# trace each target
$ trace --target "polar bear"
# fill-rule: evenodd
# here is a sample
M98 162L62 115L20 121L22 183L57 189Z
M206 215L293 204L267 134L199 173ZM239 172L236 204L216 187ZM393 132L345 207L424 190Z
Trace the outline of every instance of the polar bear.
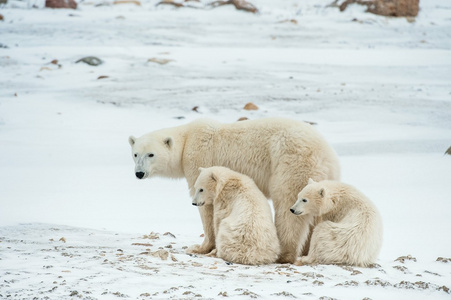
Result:
M252 179L245 175L233 171L225 167L215 166L208 168L200 168L200 173L194 185L195 192L192 204L196 206L213 205L213 220L216 249L212 251L216 256L230 262L251 265L257 265L275 263L280 253L280 247L270 207L266 198L256 185Z
M251 177L265 196L272 199L275 212L275 223L282 251L278 263L294 262L304 246L309 235L310 215L297 217L290 213L289 209L296 200L298 192L307 184L309 177L319 180L329 179L338 180L340 176L340 167L336 153L320 134L310 124L283 118L265 118L256 120L249 120L227 124L223 124L209 119L201 119L181 126L154 131L137 138L130 136L129 141L132 148L132 155L135 162L135 176L140 179L158 176L173 178L186 178L192 197L194 193L194 185L199 173L199 167L223 166ZM193 249L193 253L207 254L215 248L215 239L213 227L213 205L199 206L205 236L203 244Z
M297 265L310 264L343 264L366 267L374 263L378 256L382 243L382 219L377 209L369 199L355 188L349 185L335 181L326 180L319 182L309 179L308 185L299 193L297 202L290 209L293 214L300 216L307 215L320 216L323 221L314 228L311 238L309 254L302 257L296 262Z

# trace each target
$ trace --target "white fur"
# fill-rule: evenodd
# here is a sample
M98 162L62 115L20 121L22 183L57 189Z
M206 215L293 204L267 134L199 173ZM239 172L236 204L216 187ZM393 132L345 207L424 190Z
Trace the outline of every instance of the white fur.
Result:
M309 253L298 260L297 264L345 264L365 267L374 263L378 256L382 243L382 219L377 209L368 198L352 186L340 182L327 180L318 182L309 179L309 184L299 193L297 202L292 206L291 211L297 215L304 215L321 216L323 221L316 226L312 235Z
M194 193L193 186L199 174L198 167L224 166L251 177L265 196L273 200L275 212L275 222L282 250L279 262L294 262L299 255L307 240L311 221L309 216L296 217L288 210L296 200L297 194L307 183L309 177L319 180L328 179L339 179L340 168L336 154L333 150L311 125L293 120L278 118L264 119L223 124L210 120L200 120L176 127L158 130L138 138L130 137L129 140L136 165L135 172L143 178L158 176L177 178L186 177L192 197ZM194 252L206 254L215 249L215 234L213 228L213 212L210 206L199 207L205 234L205 240Z
M205 169L201 168L200 174L194 185L195 193L192 203L197 206L212 205L213 209L214 231L216 239L216 256L230 262L253 265L275 263L280 253L280 247L269 204L266 198L258 188L252 179L245 175L233 171L224 167L211 167Z

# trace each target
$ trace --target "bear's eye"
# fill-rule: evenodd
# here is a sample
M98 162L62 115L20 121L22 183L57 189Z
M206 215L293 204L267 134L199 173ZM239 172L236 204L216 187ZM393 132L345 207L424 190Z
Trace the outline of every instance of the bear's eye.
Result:
M306 199L302 199L302 203L303 202L305 203L309 201Z
M203 192L205 190L201 189L200 188L199 192Z
M135 152L134 157L137 157L137 154Z
M154 157L154 154L150 153L149 155L148 153L148 157Z

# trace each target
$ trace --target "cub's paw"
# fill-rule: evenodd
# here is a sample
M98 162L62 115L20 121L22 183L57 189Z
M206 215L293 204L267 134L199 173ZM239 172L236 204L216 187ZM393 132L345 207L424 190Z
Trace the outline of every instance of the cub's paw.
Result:
M187 254L199 254L202 253L198 250L200 249L200 245L198 244L197 244L190 246L186 251Z
M197 244L190 247L186 250L186 253L191 254L207 254L211 252L215 247L215 245L209 245L205 246L204 244L200 245L197 245Z
M302 266L306 264L304 263L303 263L301 259L297 259L294 263L294 265L298 266Z
M294 262L295 265L299 266L310 265L312 264L312 260L307 256L303 256L301 257Z
M213 249L210 253L206 254L206 256L211 257L217 257L217 249Z

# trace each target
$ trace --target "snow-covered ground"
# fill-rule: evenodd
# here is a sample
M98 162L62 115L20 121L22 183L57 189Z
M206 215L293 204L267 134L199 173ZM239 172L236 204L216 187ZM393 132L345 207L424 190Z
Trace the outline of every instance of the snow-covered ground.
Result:
M253 15L228 6L213 9L164 6L149 0L138 5L96 1L80 2L77 10L27 9L23 2L11 1L0 9L4 19L0 24L0 298L16 299L107 298L224 298L379 299L449 299L451 284L451 239L448 232L451 225L451 157L443 154L451 144L451 0L422 0L420 15L414 20L387 18L364 13L364 8L352 5L343 13L328 5L332 0L303 0L253 1L261 13ZM380 210L384 221L384 245L375 268L275 265L253 267L227 264L220 259L185 255L185 247L201 242L202 226L197 210L191 205L186 182L166 179L136 180L127 138L157 129L182 124L203 116L231 123L242 117L255 118L281 116L318 123L316 127L336 149L342 161L342 180L357 187L370 197ZM105 62L96 67L74 62L92 54ZM247 101L260 106L258 111L242 110ZM166 64L152 63L151 58L171 60Z

